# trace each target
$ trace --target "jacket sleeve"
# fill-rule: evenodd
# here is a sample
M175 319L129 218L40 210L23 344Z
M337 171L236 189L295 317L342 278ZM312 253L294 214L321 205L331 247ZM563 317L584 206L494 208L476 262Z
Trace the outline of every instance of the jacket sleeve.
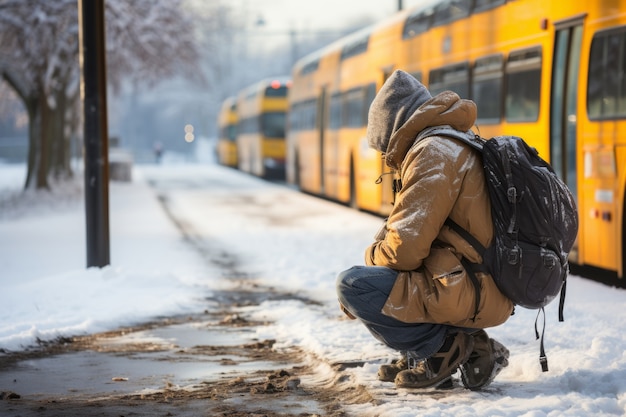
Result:
M410 149L402 164L400 175L402 182L402 188L396 196L395 204L387 221L387 232L382 239L375 242L367 248L365 256L366 265L386 266L395 270L411 271L420 267L430 251L432 245L461 192L464 178L469 167L467 161L471 159L471 150L458 142L445 138L430 137L423 140Z

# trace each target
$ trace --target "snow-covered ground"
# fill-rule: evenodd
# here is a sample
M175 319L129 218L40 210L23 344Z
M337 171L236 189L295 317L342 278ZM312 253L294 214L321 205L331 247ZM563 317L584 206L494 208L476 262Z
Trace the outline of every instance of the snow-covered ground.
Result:
M354 369L357 381L383 394L379 405L352 406L355 415L400 416L626 416L626 292L574 276L569 279L564 323L557 322L557 301L546 309L546 343L550 372L542 373L538 362L539 345L534 336L535 311L521 309L505 324L488 332L503 343L511 350L510 366L502 372L487 392L458 391L441 398L393 388L376 380L377 367L393 353L376 342L359 323L343 319L336 305L335 278L338 272L361 262L363 251L380 225L379 218L303 194L289 188L265 182L210 163L135 166L132 183L110 183L111 267L86 269L84 207L80 181L54 188L52 192L21 192L26 167L0 163L0 350L18 350L45 339L101 331L150 319L159 316L205 310L205 295L225 285L224 271L213 265L184 241L147 181L151 179L167 186L167 206L177 217L185 218L195 225L194 234L216 252L222 249L237 256L239 270L263 284L299 292L318 301L321 305L307 305L295 300L269 302L249 313L274 323L259 330L259 338L278 339L278 346L298 345L326 361L365 360L365 367ZM268 206L262 219L245 211L245 207ZM204 186L211 183L210 193Z

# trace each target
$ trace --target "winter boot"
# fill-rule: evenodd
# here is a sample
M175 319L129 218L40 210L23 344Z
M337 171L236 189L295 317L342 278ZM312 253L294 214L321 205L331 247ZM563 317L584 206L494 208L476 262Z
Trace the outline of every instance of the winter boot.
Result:
M484 330L480 330L472 335L474 342L474 346L469 358L461 367L461 377L463 385L470 390L477 390L488 386L502 369L508 365L509 352L507 348L495 340L490 338Z
M395 382L396 386L400 388L424 388L438 385L440 382L448 380L457 369L461 365L468 359L473 347L473 340L471 336L463 332L459 332L454 334L448 335L441 349L429 358L418 362L413 366L406 370L401 371L396 375ZM408 365L412 365L410 360Z
M378 379L383 382L394 382L397 375L400 372L408 369L409 360L407 358L408 353L403 352L403 356L399 359L392 360L391 364L385 364L380 366L378 373ZM451 376L450 378L444 380L435 387L438 389L452 389L454 386Z
M408 369L408 361L407 357L408 353L402 351L402 356L400 359L396 359L392 360L391 364L385 364L381 365L378 371L378 380L385 382L394 382L397 375L400 372Z

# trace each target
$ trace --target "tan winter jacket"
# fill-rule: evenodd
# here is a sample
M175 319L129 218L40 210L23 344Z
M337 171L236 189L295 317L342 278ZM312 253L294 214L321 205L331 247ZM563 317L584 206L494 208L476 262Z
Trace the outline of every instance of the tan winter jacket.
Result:
M425 101L431 95L419 90L417 100L424 104L398 117L398 110L377 96L369 111L372 125L368 125L368 139L373 147L384 150L387 165L398 172L403 185L396 197L393 209L376 240L365 252L366 265L386 266L401 271L382 312L401 321L413 323L428 322L475 328L484 328L499 325L511 316L513 303L500 293L490 275L477 273L481 288L479 312L474 321L475 290L460 261L462 255L473 262L482 262L479 254L463 239L443 223L449 217L472 234L485 246L489 245L493 236L490 203L479 155L467 145L453 139L444 137L429 137L417 143L414 138L426 127L444 125L463 131L469 130L475 122L476 108L474 102L460 99L457 94L447 91ZM409 74L394 74L397 79L382 89L394 87ZM413 81L409 80L409 88L414 88Z

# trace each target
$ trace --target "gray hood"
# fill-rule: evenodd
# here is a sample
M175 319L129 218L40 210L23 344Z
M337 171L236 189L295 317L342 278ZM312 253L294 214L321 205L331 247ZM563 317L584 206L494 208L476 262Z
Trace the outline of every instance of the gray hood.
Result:
M421 105L432 97L429 91L413 76L401 70L396 70L386 81L371 104L368 115L367 138L370 147L386 154L392 134L402 127Z
M427 127L447 125L459 131L468 131L475 123L477 112L475 103L470 100L462 99L455 93L451 91L444 91L433 98L424 86L411 75L401 70L396 70L386 81L370 106L368 117L367 136L368 142L371 147L385 154L386 164L393 169L398 169L406 154L413 144L418 134Z

